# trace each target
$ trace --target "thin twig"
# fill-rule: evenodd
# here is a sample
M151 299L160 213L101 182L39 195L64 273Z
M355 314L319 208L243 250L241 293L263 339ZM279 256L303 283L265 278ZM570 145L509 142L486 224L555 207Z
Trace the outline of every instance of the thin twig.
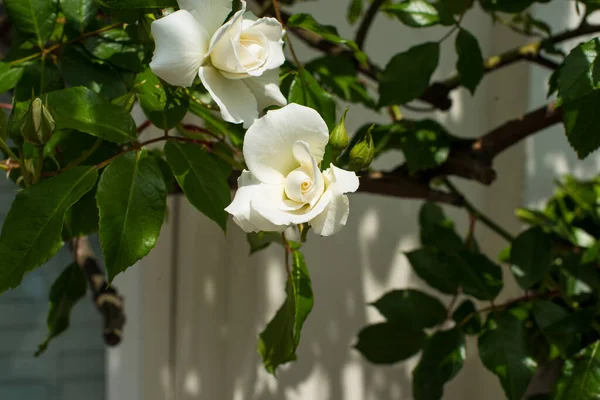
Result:
M445 179L444 182L451 192L458 196L463 197L463 207L468 210L471 215L476 218L500 236L506 240L510 242L514 242L514 237L503 228L480 211L451 183L449 179Z
M357 31L355 41L359 48L362 50L364 46L369 30L371 26L380 7L384 4L386 0L374 0L370 5L366 12L364 17Z

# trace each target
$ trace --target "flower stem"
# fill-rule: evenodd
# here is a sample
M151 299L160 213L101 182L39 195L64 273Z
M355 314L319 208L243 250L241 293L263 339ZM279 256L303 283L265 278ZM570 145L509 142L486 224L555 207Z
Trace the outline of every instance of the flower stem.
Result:
M1 138L0 139L0 149L9 157L14 160L20 160L20 159L7 145L5 141Z

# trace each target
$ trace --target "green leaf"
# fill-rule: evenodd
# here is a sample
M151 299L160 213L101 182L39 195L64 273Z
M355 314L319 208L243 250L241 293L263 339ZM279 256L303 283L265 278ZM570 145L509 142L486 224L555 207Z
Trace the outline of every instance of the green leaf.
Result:
M139 101L144 113L151 122L160 129L166 130L172 128L183 119L187 112L189 104L189 100L187 96L183 96L181 90L166 84L161 80L148 68L142 73L137 75L136 82Z
M359 79L356 65L353 63L349 63L345 57L328 55L311 61L305 65L306 69L317 76L323 87L329 90L335 95L344 100L354 103L361 103L370 108L375 108L376 104L374 100L363 82Z
M533 305L532 313L537 324L549 343L554 344L565 358L580 350L581 339L582 333L588 329L593 319L593 310L582 310L571 312L561 306L550 301L536 301Z
M509 311L492 312L488 317L485 332L479 337L478 346L480 358L485 366L493 373L498 376L506 395L509 400L521 400L533 376L536 364L532 358L527 343L527 337L524 327L524 323Z
M447 254L448 262L451 268L458 278L460 285L463 289L464 293L475 297L481 300L494 300L503 288L502 272L501 267L494 263L484 255L480 253L474 253L464 250L460 250Z
M553 400L594 400L600 398L600 350L600 342L596 342L582 351L580 355L576 357L571 368L570 374L561 378L558 384L559 388Z
M294 79L290 87L290 92L288 97L288 101L310 107L318 111L325 121L330 131L335 127L337 122L336 115L336 104L331 94L324 90L310 73L306 70L302 68Z
M585 43L581 44L571 51L564 61L557 73L557 82L558 94L562 101L566 103L576 100L589 93L600 86L600 65L597 61L600 43L600 39L596 38Z
M442 164L447 160L450 150L450 146L452 142L452 138L444 129L441 125L432 120L423 120L417 122L411 130L404 135L399 146L402 150L405 156L407 165L411 173L423 170L434 168Z
M84 86L93 91L108 99L116 98L128 92L123 80L119 73L105 64L104 65L91 61L81 50L69 49L62 54L60 61L62 74L66 82L71 86Z
M162 174L152 157L148 155L146 151L128 152L111 162L104 171L99 181L96 198L99 211L99 236L109 281L149 253L156 243L165 217L167 192Z
M584 159L591 153L600 147L600 135L596 134L597 128L600 124L600 115L597 111L600 100L600 90L594 90L588 94L574 101L564 104L563 109L563 120L565 127L568 140L580 159Z
M86 167L76 167L55 177L45 180L18 193L4 222L0 236L0 293L19 285L26 273L41 265L53 256L61 247L61 234L65 212L86 193L94 186L97 178L97 172L94 168Z
M458 15L462 14L467 10L473 6L474 0L445 0L445 2L450 12L451 12L456 15Z
M8 63L0 62L0 93L3 93L15 87L21 78L23 74L24 69L19 67L11 68Z
M422 95L428 87L431 77L436 69L439 61L440 47L438 42L429 42L410 48L408 51L395 55L386 66L380 80L379 89L380 98L378 106L397 105L402 105Z
M362 12L363 5L363 1L361 0L350 0L350 4L347 11L347 19L350 24L354 24L359 18Z
M536 0L480 0L481 6L487 11L498 11L510 13L515 13L522 12L533 4Z
M276 232L264 232L252 232L247 234L247 240L250 246L250 254L253 254L268 247L272 243L276 243L283 244L281 234Z
M447 261L443 256L438 254L433 248L423 248L406 253L408 259L417 275L422 279L430 286L445 294L455 294L458 290L458 282L456 278L453 274Z
M98 7L95 0L60 0L61 9L65 16L67 21L73 26L75 30L81 34L85 31L85 29L94 19L98 11Z
M62 235L64 241L98 232L99 214L96 199L96 186L83 196L65 213L64 224Z
M441 207L433 203L425 202L422 207L419 214L420 234L421 243L425 246L429 246L447 251L452 251L466 248L462 240L455 231L453 221L446 217Z
M328 25L323 25L317 22L312 15L303 13L293 14L288 20L287 23L287 28L300 28L305 29L314 33L333 43L347 46L353 50L359 62L365 61L365 57L360 50L354 41L341 38L338 33L336 27Z
M42 354L47 348L51 340L61 334L69 327L71 311L78 301L85 296L87 288L87 281L81 269L77 263L71 263L61 274L52 285L50 292L49 299L50 305L47 319L48 335L44 342L39 345L35 355L36 357Z
M106 7L118 9L139 8L157 8L178 7L177 0L97 0L100 4Z
M224 210L231 201L230 189L227 181L232 169L226 164L219 162L197 145L189 143L181 143L170 139L166 144L164 149L167 161L171 167L176 179L190 203L208 217L216 222L225 232L227 223L228 215Z
M481 331L482 325L481 317L477 311L474 303L470 300L465 300L455 310L452 315L453 320L458 324L464 324L459 328L465 333L471 335L476 335Z
M470 32L463 28L460 28L455 43L457 56L458 54L457 69L459 74L461 85L465 87L473 94L476 88L482 79L484 74L484 59L478 41Z
M296 360L296 351L299 345L302 327L313 306L313 295L310 276L302 253L298 250L292 250L292 274L286 289L286 299L284 303L259 337L259 350L265 367L268 372L275 375L277 367L290 361Z
M524 289L529 289L543 279L550 267L552 260L552 238L539 227L533 227L522 233L516 238L512 245L510 258L512 263L511 269L519 285Z
M135 122L129 113L121 107L111 103L104 99L96 93L84 87L76 87L49 93L47 99L48 106L56 122L58 129L74 129L120 144L135 140L137 136Z
M440 22L440 17L435 6L429 2L424 0L406 0L401 2L382 7L382 10L395 16L402 22L408 26L417 28L422 27L427 27L435 25Z
M56 22L58 7L58 0L4 0L4 5L14 26L22 33L28 36L34 36L36 43L41 49L51 35Z
M238 124L234 124L224 121L219 117L215 116L214 111L202 106L193 100L196 94L192 91L190 96L189 107L189 111L203 119L205 123L205 127L211 131L229 138L234 146L241 147L245 130Z
M21 78L15 86L14 95L15 102L31 101L33 95L37 97L44 93L62 89L64 85L60 72L54 63L47 60L42 60L33 63L24 68Z
M360 331L358 335L358 341L355 347L366 359L375 364L391 364L408 359L420 351L425 342L426 336L422 331L413 329L409 327L403 322L386 322L367 326Z
M446 308L438 299L420 291L412 289L406 289L404 290L394 290L385 294L372 304L388 321L398 322L402 322L416 329L416 330L433 327L440 324L445 320L446 314Z
M463 366L466 356L466 352L465 337L457 327L451 330L436 332L433 336L429 338L425 346L420 360L413 372L413 396L414 400L437 400L442 399L444 385L451 380L459 373Z
M117 28L104 32L99 35L89 37L84 43L86 49L95 57L108 63L125 70L135 72L140 72L144 70L143 59L144 61L144 46L134 39L134 33L132 30L136 26L129 26L126 28Z

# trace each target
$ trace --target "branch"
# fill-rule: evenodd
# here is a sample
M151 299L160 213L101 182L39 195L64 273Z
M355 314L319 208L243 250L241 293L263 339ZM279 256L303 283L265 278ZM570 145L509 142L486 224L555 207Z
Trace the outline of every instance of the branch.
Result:
M541 51L547 46L551 46L577 37L600 32L600 25L592 25L585 23L573 30L568 30L548 38L527 44L490 58L485 61L485 73L489 73L523 60L531 61L552 69L557 67L556 63L540 55ZM457 75L440 82L435 82L418 98L440 110L448 110L453 103L449 97L450 92L459 87L460 83L459 77ZM332 55L340 55L352 60L354 56L351 50L343 46L334 44L311 32L300 28L291 28L288 30L310 47ZM377 81L382 69L369 60L365 63L357 66L360 73ZM282 20L287 21L289 14L281 12Z
M355 42L362 51L366 38L370 27L379 9L383 4L387 0L374 0L370 5L357 31Z
M87 237L81 237L69 242L73 251L75 260L85 274L88 280L89 286L92 292L94 304L103 317L104 323L103 335L105 343L110 346L115 346L119 344L122 338L122 333L126 318L124 314L123 299L113 286L109 286L105 278L104 273L95 259Z

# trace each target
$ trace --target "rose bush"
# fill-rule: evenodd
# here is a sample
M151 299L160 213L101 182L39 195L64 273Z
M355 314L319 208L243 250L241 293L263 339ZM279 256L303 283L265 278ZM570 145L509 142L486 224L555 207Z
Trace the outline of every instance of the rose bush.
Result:
M152 31L156 45L155 51L150 67L155 74L172 85L190 87L198 74L205 87L219 106L223 120L234 123L243 123L247 129L258 116L258 111L272 105L286 105L286 100L279 88L279 68L285 61L282 47L283 28L275 18L258 18L246 9L246 1L241 1L241 8L224 25L223 23L232 10L232 0L179 0L180 10L166 16L152 23Z
M238 190L232 203L225 209L234 216L234 220L245 232L268 231L282 231L290 225L308 223L318 235L328 236L335 233L346 224L349 212L349 202L345 193L355 192L360 184L355 173L338 168L332 164L328 169L322 172L319 166L323 158L329 138L327 126L319 114L313 109L295 104L289 104L281 109L269 112L253 124L246 133L243 150L248 169L243 171L238 181Z

